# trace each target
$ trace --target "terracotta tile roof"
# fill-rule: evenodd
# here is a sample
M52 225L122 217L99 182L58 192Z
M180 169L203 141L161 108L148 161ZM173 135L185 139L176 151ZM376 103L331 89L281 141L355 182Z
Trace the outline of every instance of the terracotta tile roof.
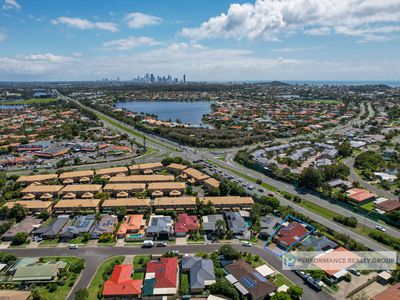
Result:
M178 261L176 256L172 258L162 258L158 261L151 261L147 263L146 273L155 273L155 288L177 288L177 267Z
M133 270L133 264L128 264L126 265L117 265L115 266L110 278L104 283L103 294L105 296L120 296L141 295L141 289L143 281L141 280L133 280L131 277Z

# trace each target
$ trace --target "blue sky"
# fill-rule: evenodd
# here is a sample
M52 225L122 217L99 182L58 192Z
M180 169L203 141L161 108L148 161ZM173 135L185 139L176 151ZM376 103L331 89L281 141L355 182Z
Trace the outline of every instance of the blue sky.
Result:
M179 77L186 73L189 80L363 80L400 80L400 75L400 0L254 0L250 1L168 0L145 1L127 0L0 0L0 80L93 80L105 78L116 78L129 79L145 73L168 74Z

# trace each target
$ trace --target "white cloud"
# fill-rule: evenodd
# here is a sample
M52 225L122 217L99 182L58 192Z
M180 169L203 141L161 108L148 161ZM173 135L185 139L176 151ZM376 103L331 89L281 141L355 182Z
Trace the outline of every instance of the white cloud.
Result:
M278 57L256 54L252 51L222 48L209 48L197 43L175 43L164 47L133 54L128 53L115 55L110 54L94 57L84 56L80 57L72 56L62 56L50 53L8 57L0 57L0 80L94 80L104 78L113 78L119 76L123 79L129 79L148 72L178 76L185 74L192 80L220 81L241 80L334 80L338 78L363 80L394 80L400 77L400 60L384 59L378 56L374 59L370 59L366 62L349 59L338 62L310 59L295 59L288 57L289 53L282 52Z
M134 12L127 15L124 20L126 21L129 28L141 28L147 26L156 25L160 23L161 23L162 19L159 17L146 14L138 12Z
M196 28L185 28L181 31L182 35L195 40L210 38L235 38L240 39L245 38L252 39L261 38L267 40L276 40L278 35L296 32L302 32L313 35L328 35L331 31L341 34L347 35L347 31L336 31L338 27L344 26L354 30L364 30L367 38L369 30L382 26L382 23L400 23L400 0L295 0L256 0L254 4L249 3L239 4L231 4L227 12L209 19ZM390 34L388 31L380 34Z
M4 10L15 10L19 11L21 9L21 5L15 0L4 0L3 6L2 6Z
M54 20L52 20L52 24L57 25L63 24L77 29L84 30L96 29L109 31L112 32L117 32L118 28L117 24L110 22L93 22L86 19L78 18L74 18L62 16Z
M152 46L160 44L161 43L157 41L152 38L146 37L137 37L129 36L128 38L122 39L113 40L105 42L102 45L102 50L127 50L142 46Z
M273 52L300 52L309 51L320 50L324 48L319 46L317 47L308 47L290 48L289 47L283 48L276 48L270 50Z
M0 32L0 42L6 41L4 40L8 37L7 36L4 32Z

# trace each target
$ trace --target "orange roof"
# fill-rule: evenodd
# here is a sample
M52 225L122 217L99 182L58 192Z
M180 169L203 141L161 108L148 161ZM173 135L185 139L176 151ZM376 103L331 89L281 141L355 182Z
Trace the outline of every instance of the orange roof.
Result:
M400 283L394 284L396 285L391 286L383 291L372 298L372 300L399 300L400 298Z
M352 200L356 202L362 202L369 199L374 198L375 196L374 194L364 189L353 188L347 191L348 197Z
M143 219L144 215L128 215L120 226L118 232L118 234L126 234L127 231L132 230L139 230L143 221Z
M103 296L126 296L137 295L141 294L141 289L143 281L141 280L136 280L130 279L133 271L133 264L127 264L125 265L117 265L115 266L110 278L104 284L103 292Z
M314 261L314 265L325 271L328 275L332 276L341 270L346 269L350 267L356 263L361 257L350 251L342 247L340 247L332 251L321 255L316 257Z

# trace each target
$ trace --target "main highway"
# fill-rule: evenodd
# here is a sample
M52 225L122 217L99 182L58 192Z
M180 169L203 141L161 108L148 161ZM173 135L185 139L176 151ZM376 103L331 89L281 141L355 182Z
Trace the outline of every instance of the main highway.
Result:
M161 137L138 131L132 127L100 112L89 107L83 105L79 102L63 95L57 93L59 97L67 101L72 101L81 106L102 116L101 120L107 126L137 139L138 135L147 136L146 144L163 154L170 156L183 156L187 159L193 161L200 158L209 160L219 165L228 173L235 177L247 181L239 173L258 179L280 190L285 191L336 212L344 216L351 217L355 217L359 223L366 227L375 228L375 226L382 224L332 203L315 195L299 193L294 186L274 179L258 172L245 167L232 160L236 149L224 150L227 154L227 161L219 160L207 149L195 149L188 147L182 147L177 143ZM381 244L354 231L343 225L327 219L318 214L284 198L278 193L266 191L263 195L271 193L279 199L282 204L290 206L312 219L338 232L347 234L355 240L373 250L378 251L390 250L389 248ZM360 121L360 115L364 114L366 110L363 102L359 116L352 121L352 124L360 124L365 122L373 116L374 112L369 102L368 107L369 114L366 119ZM387 233L396 237L400 237L400 231L390 226L386 226ZM343 128L348 131L350 124L345 124ZM256 190L262 186L256 185ZM236 170L235 174L229 170ZM123 129L128 127L129 131ZM132 130L136 133L132 135ZM252 193L262 194L257 192ZM119 126L114 125L119 124Z

